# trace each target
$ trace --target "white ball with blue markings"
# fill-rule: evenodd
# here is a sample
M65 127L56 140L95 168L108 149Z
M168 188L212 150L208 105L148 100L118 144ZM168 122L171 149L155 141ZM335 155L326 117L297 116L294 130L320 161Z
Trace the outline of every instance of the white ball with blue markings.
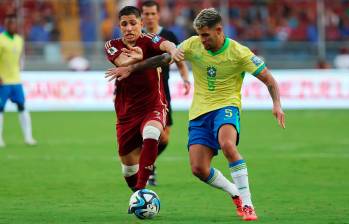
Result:
M154 191L147 189L143 189L137 191L132 194L130 199L129 206L129 213L133 213L137 217L141 219L149 219L154 217L159 213L160 209L160 200L158 196Z

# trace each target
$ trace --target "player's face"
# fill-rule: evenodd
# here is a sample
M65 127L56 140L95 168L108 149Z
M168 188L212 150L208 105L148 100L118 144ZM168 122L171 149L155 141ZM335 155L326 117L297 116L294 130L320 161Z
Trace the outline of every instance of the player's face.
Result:
M204 27L196 30L205 49L208 50L213 50L217 49L218 42L218 38L220 33L219 27L215 26L217 27L210 28L206 26Z
M140 18L138 18L134 15L124 15L126 16L121 16L120 21L120 27L124 40L129 43L133 43L139 38L141 34L142 22Z
M14 18L9 18L5 20L5 29L11 34L13 34L17 32L17 20Z
M152 29L157 26L158 26L160 17L159 13L156 6L153 6L149 7L143 6L142 9L142 16L144 24L147 29Z

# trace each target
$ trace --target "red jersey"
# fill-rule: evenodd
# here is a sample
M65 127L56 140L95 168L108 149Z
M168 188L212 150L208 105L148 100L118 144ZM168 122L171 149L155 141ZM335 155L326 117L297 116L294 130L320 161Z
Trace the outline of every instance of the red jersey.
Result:
M166 101L164 94L161 77L157 69L153 68L149 68L131 73L127 78L120 81L115 81L115 109L118 119L118 123L128 122L129 121L136 116L141 116L152 111L156 108L166 107ZM136 42L135 46L140 47L143 52L143 60L163 53L160 49L160 43L165 40L158 35L142 34ZM107 41L105 45L105 50L108 60L114 63L114 60L122 53L121 49L127 47L120 38Z

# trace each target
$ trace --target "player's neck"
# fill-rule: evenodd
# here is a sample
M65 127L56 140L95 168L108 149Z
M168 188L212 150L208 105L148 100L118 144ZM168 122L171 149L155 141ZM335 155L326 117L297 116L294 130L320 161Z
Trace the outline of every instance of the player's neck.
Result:
M225 43L225 38L226 40L225 36L221 36L218 40L217 44L215 49L212 50L212 52L215 52L219 50L223 47Z
M121 39L124 44L128 46L132 46L132 47L136 45L136 41L130 42L127 41L123 38Z

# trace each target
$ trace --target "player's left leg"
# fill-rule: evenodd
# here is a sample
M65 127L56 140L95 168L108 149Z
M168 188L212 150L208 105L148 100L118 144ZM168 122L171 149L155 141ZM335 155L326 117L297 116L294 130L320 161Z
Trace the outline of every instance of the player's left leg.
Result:
M154 168L154 164L157 157L158 147L158 143L161 132L163 129L163 124L156 119L152 119L146 121L143 127L142 132L143 142L139 162L139 169L138 178L136 186L136 189L141 189L145 188L145 187L150 175ZM157 112L155 117L158 115Z
M168 144L170 131L170 127L168 126L167 125L161 133L159 141L158 150L158 156L164 151ZM152 172L149 177L148 184L152 186L157 186L157 175L156 170L157 168L155 164Z
M222 126L219 130L218 137L222 150L229 163L229 166L231 170L231 175L235 184L239 190L243 206L243 220L256 220L257 218L252 203L248 177L247 167L245 162L238 151L236 145L237 133L233 125L227 124Z
M240 193L240 197L242 201L243 209L242 207L243 219L246 220L256 220L257 217L254 211L253 205L251 199L251 195L249 185L247 167L245 162L239 152L237 148L238 141L239 137L240 125L240 120L239 109L235 107L227 107L220 109L215 118L215 124L214 131L218 140L220 146L227 160L228 160L232 178Z
M19 114L19 119L22 130L24 137L25 143L29 145L36 145L37 143L35 139L33 138L32 133L32 127L31 118L29 113L25 108L25 100L23 88L21 84L19 84L13 86L10 98L12 102L16 103L17 105L18 110Z

